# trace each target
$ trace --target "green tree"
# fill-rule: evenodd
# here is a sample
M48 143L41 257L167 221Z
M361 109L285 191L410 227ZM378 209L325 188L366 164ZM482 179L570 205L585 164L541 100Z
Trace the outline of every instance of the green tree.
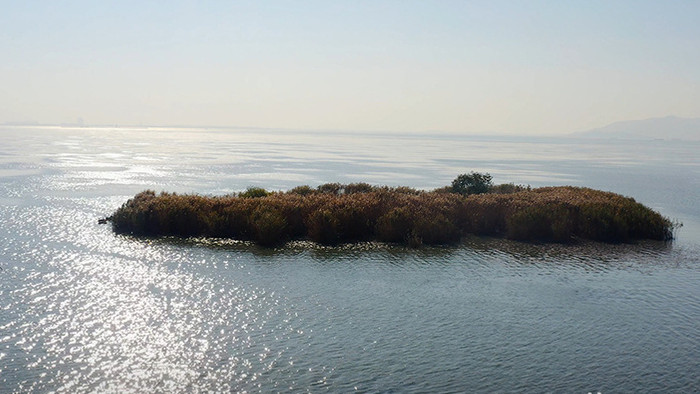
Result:
M252 186L247 188L244 192L239 193L239 196L245 198L254 198L265 197L269 195L271 193L267 192L264 188L256 187L252 187Z
M452 183L452 191L463 195L474 194L487 193L492 186L492 176L487 173L484 174L475 172L471 172L468 174L460 174Z

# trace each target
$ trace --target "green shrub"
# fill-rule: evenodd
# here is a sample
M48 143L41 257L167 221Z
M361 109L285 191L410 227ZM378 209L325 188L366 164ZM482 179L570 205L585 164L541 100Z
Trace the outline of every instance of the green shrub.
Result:
M269 195L270 193L263 188L257 187L248 187L245 191L240 193L239 196L245 198L254 198L265 197Z
M459 175L452 183L452 192L464 195L473 194L479 194L488 192L492 185L492 177L489 173L484 174L474 172Z

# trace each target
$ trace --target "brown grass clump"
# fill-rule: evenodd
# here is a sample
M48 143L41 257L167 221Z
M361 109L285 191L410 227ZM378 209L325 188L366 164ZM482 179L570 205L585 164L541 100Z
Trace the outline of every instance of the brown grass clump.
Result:
M266 246L280 244L292 239L308 239L322 244L333 245L341 243L374 240L415 246L458 243L463 235L470 234L498 236L516 240L566 243L581 239L609 242L628 242L639 239L668 240L672 238L673 224L661 215L629 198L617 194L579 187L549 187L534 189L510 185L498 187L488 193L463 195L440 189L428 192L407 188L377 187L362 183L348 185L326 184L314 189L308 186L300 186L285 193L251 189L239 195L213 197L144 191L122 205L111 217L114 232L154 236L160 235L222 237L250 240Z

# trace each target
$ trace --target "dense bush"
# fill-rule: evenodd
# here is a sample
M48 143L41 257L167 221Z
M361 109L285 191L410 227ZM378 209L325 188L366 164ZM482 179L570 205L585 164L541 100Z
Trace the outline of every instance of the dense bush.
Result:
M349 184L344 186L344 191L346 194L363 193L367 193L375 190L375 187L367 183L352 183L354 184Z
M312 212L309 216L306 223L308 231L308 237L315 242L326 245L335 245L341 242L340 222L337 216L331 211L327 209L322 209Z
M527 241L551 241L564 243L570 241L574 234L574 213L572 209L562 204L558 204L550 206L531 206L517 211L507 219L507 237L511 239Z
M399 187L393 188L386 190L388 191L392 191L396 193L403 194L418 195L423 193L423 191L413 188L405 186L401 186Z
M582 239L610 242L626 242L638 239L671 240L673 226L668 219L631 199L612 193L573 187L553 187L534 189L519 187L503 187L501 192L462 195L441 190L423 192L408 188L375 187L367 184L327 184L315 189L306 186L293 189L286 193L268 193L263 189L251 188L237 196L209 197L147 191L138 194L123 205L110 217L115 232L140 235L211 236L252 240L262 245L274 245L292 239L306 238L322 244L375 240L418 246L422 244L455 244L466 234L491 235L526 241L566 242Z
M338 194L342 194L344 190L344 185L343 185L339 183L328 183L317 186L317 191L320 193L338 195Z
M415 220L413 226L408 242L410 246L419 246L423 244L433 245L440 244L455 244L459 242L462 236L461 232L454 223L443 214L436 214L438 215L428 217L424 216L418 216Z
M276 209L272 207L261 205L251 214L250 223L252 228L255 241L260 244L265 246L269 246L282 243L288 239L287 226L287 222L284 216Z
M492 185L492 178L490 174L486 173L486 174L471 172L472 173L459 175L452 183L452 192L464 195L487 193Z
M432 191L434 193L438 194L442 194L455 193L452 186L446 186L438 188L437 188Z
M286 193L292 194L296 194L304 196L314 193L316 191L307 185L301 185L303 186L298 186L291 189Z
M530 186L518 185L511 183L503 184L490 186L487 193L504 194L508 194L515 193L523 191L530 190Z
M240 193L239 195L240 197L249 198L253 198L264 197L270 194L270 193L265 190L264 188L256 187L250 187L245 190L245 191Z
M412 234L413 224L414 221L409 208L405 207L396 207L380 217L376 225L376 232L378 240L385 242L402 243L408 243Z

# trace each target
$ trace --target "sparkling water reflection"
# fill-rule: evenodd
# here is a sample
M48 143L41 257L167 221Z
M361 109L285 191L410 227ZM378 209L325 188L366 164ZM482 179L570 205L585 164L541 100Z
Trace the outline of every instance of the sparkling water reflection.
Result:
M699 182L696 147L673 143L604 146L598 143L576 144L566 140L538 141L367 135L361 140L345 134L245 130L3 129L0 135L0 305L0 392L40 392L363 391L433 392L466 391L544 391L557 392L618 391L691 392L699 387L700 256L698 199ZM685 222L674 243L645 242L634 245L539 245L469 237L461 247L410 249L371 243L330 248L299 241L277 249L264 249L243 242L203 239L146 239L118 236L95 221L144 188L219 194L240 190L254 184L275 188L332 181L355 181L435 187L470 169L491 171L499 182L582 184L622 192ZM652 189L637 181L652 173L674 188ZM384 148L400 137L404 151Z

